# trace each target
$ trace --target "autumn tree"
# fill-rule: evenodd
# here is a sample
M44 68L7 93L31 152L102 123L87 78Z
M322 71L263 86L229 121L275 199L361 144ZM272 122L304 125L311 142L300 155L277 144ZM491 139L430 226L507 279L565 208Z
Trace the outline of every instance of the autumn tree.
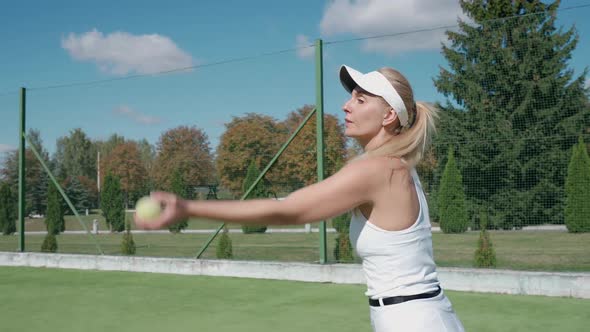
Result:
M195 127L179 126L163 133L156 144L157 148L157 154L151 174L157 188L170 188L172 183L172 176L175 170L179 170L184 180L188 186L192 186L205 184L209 184L215 180L215 176L213 162L213 157L211 152L207 135L200 129Z
M317 182L317 161L316 116L313 115L292 142L280 158L278 162L277 168L280 173L280 178L285 182L289 191L295 190L303 186ZM325 178L334 173L342 167L346 160L346 138L344 135L343 127L339 122L337 117L329 114L324 114L324 162ZM304 119L314 108L314 106L307 105L290 113L287 118L283 123L289 132L294 132Z
M125 205L127 206L143 195L147 194L149 190L146 186L148 175L141 157L141 153L137 144L132 141L128 141L115 146L110 153L101 160L101 173L106 174L110 173L116 176L120 179Z
M260 169L264 168L270 161L279 149L286 139L286 133L285 128L281 127L273 117L253 113L249 113L242 117L234 117L231 122L225 125L226 129L222 136L217 150L216 169L222 185L238 195L243 194L242 187L248 167L251 161ZM277 179L270 179L273 183Z

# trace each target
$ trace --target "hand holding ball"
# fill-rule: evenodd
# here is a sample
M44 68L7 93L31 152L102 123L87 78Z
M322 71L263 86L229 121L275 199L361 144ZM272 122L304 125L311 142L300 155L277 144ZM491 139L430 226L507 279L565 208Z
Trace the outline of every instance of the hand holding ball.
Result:
M149 221L157 219L160 215L162 211L161 206L159 202L151 198L146 196L138 200L136 204L136 216L141 220L145 221Z

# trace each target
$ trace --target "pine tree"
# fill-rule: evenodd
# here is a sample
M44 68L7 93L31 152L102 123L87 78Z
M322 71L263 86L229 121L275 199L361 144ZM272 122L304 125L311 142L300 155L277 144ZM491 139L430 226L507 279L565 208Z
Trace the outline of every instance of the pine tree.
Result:
M458 32L447 31L450 46L443 46L443 53L448 63L448 69L442 68L441 73L435 80L436 88L446 96L452 98L456 107L448 103L442 110L456 120L453 126L441 127L441 135L448 142L467 142L460 150L460 167L465 179L465 191L472 214L481 209L491 212L490 219L494 227L509 228L542 222L563 223L564 183L568 152L579 132L590 125L590 112L584 90L585 72L576 78L568 65L578 41L578 36L574 28L564 30L556 28L558 2L546 3L539 0L505 0L491 1L460 1L464 12L473 22L460 22ZM444 149L438 149L440 158Z
M349 239L350 219L350 213L346 213L336 217L332 220L332 224L338 233L336 240L336 245L333 252L335 260L338 262L352 262L354 259L353 253L353 249Z
M186 199L191 199L188 185L186 184L181 172L180 169L176 169L173 173L172 177L171 188L171 192L174 193L180 197ZM180 220L176 223L170 226L169 227L169 231L173 233L180 233L184 229L188 228L188 218Z
M76 209L80 213L86 209L91 207L89 195L85 188L84 188L76 176L69 179L69 180L65 189L66 194ZM68 211L73 214L68 207Z
M61 202L62 201L61 196L53 182L49 182L47 189L47 209L45 215L45 223L47 231L52 234L56 235L61 232L65 231L65 224L64 215Z
M106 223L110 226L111 231L120 232L124 230L125 225L124 220L125 220L124 201L119 179L111 174L107 174L104 181L104 185L101 194L101 205L102 213L105 218Z
M229 237L227 227L224 227L224 230L223 230L216 247L216 257L219 259L232 259L233 257L233 250L231 238Z
M123 235L123 238L121 246L121 250L122 254L127 255L134 255L136 252L136 246L132 235L130 229L130 224L127 220L126 223L126 229Z
M457 167L455 161L453 147L449 149L447 162L443 173L437 197L438 197L438 208L440 225L441 229L444 233L460 233L466 231L468 222L465 204L465 197L461 173Z
M56 235L50 232L48 232L45 237L41 247L41 251L44 252L48 252L53 253L57 252L58 248L58 245Z
M10 184L3 182L0 185L0 231L5 235L10 235L16 232L17 206L17 202L10 189Z
M480 222L481 228L479 237L478 242L478 247L475 253L474 262L475 267L485 268L496 267L496 257L494 249L488 232L487 231L488 222L487 221L487 214L482 213L480 218Z
M244 193L252 186L259 175L260 171L253 160L249 165L246 176L243 183L242 190ZM246 199L254 199L265 198L267 197L267 193L264 186L263 179L261 179L255 187L250 193ZM254 233L263 233L267 231L267 226L263 225L242 225L242 229L243 233L247 234Z
M585 144L581 135L578 144L574 146L568 169L566 185L565 223L569 232L577 233L580 232L590 232L590 158Z

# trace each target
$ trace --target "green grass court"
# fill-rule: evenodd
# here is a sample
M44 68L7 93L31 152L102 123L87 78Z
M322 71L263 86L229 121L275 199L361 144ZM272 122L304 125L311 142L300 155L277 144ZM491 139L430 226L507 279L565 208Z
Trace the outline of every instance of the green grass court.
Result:
M363 294L365 287L361 285L341 285L218 277L188 276L123 272L113 272L12 267L0 267L0 312L1 330L6 332L71 331L124 331L128 332L173 331L269 331L299 332L303 331L348 332L370 331L367 302ZM541 331L584 331L590 321L590 300L533 296L519 296L447 291L448 295L467 330L480 332Z

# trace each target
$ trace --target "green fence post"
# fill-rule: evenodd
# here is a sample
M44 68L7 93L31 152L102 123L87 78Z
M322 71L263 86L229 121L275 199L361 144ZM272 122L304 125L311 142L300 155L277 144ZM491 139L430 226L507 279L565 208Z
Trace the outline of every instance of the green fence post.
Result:
M20 92L20 115L19 138L19 181L18 188L19 192L18 199L18 216L19 220L18 224L19 240L19 252L25 252L25 225L24 221L25 207L25 140L24 136L26 131L25 119L26 109L26 88L21 87Z
M324 114L323 109L323 43L321 39L317 39L315 44L316 76L316 129L317 151L317 182L321 182L324 178L324 131L323 118ZM319 225L320 243L320 264L323 264L327 263L326 221L321 221Z

